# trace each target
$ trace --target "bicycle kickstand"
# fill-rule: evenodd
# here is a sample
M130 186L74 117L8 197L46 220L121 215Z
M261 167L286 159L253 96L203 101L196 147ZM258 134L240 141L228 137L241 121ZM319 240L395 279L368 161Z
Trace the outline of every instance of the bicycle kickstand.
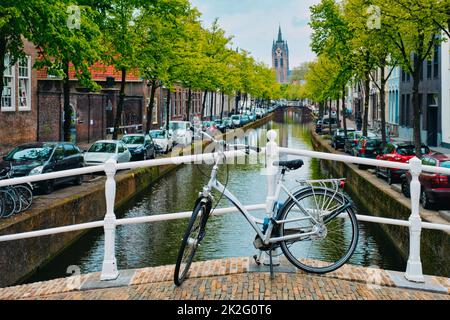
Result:
M273 265L273 261L272 252L273 252L272 247L269 252L270 264L270 274L271 280L274 280L275 278Z

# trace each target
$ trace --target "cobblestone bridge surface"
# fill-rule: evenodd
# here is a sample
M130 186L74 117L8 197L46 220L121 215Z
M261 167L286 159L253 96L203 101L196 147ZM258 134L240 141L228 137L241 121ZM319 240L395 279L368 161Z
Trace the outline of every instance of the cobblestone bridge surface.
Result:
M415 300L429 299L450 300L450 282L449 278L427 277L427 284L413 288L407 288L402 273L346 265L337 271L323 276L307 274L291 267L283 262L277 271L275 279L271 280L267 268L254 265L251 258L231 258L219 260L201 262L193 264L189 279L179 288L174 287L172 280L174 266L169 266L132 270L122 270L118 280L111 282L99 282L99 273L90 274L19 286L0 289L0 299L23 299L78 300L82 299L119 300L141 299L160 300L176 299L191 300L305 300L353 299L364 300L388 299Z

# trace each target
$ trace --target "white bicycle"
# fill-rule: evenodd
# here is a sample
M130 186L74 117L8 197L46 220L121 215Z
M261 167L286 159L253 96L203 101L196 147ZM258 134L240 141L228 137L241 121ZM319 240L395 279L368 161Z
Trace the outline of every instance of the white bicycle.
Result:
M344 179L317 180L313 181L308 180L298 181L301 186L292 191L284 185L285 176L288 171L300 169L304 164L302 160L284 161L274 162L275 166L279 167L275 195L275 201L271 204L272 210L268 218L262 220L256 218L249 213L238 199L223 185L216 179L219 166L226 159L223 151L219 151L218 156L212 169L209 183L204 187L197 200L179 251L174 274L174 284L179 287L186 279L195 254L206 233L207 222L213 211L213 202L212 189L217 190L233 204L256 232L254 243L255 248L260 250L260 254L253 257L259 265L262 252L268 252L270 259L270 271L273 279L272 251L280 247L285 256L294 266L307 272L320 274L330 272L339 268L349 260L355 250L358 240L358 224L351 199L341 191L344 185ZM222 145L224 149L243 149L248 155L251 151L260 152L259 148L238 144L227 144L203 133L216 143ZM287 200L282 204L279 199L283 191L287 194Z

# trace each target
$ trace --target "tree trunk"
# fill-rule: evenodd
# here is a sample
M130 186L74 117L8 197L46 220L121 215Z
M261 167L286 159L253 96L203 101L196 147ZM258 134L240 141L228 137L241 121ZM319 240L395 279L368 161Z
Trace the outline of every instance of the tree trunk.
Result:
M346 93L346 89L345 84L342 89L342 103L343 119L344 137L347 138L347 124L346 120L347 118L345 102Z
M167 93L166 114L166 118L165 122L166 131L169 131L170 114L171 108L171 92L169 88L167 89Z
M214 106L214 94L215 93L211 92L210 105L210 119L208 120L212 121L213 120Z
M369 105L369 101L370 97L369 93L370 89L370 80L369 73L367 72L365 73L364 86L365 90L364 95L364 108L363 127L363 136L367 137L368 133L368 121Z
M69 61L64 61L63 64L64 75L63 84L63 108L64 112L63 129L63 141L70 141L70 133L72 114L72 110L70 106L70 89L69 66Z
M190 121L191 104L192 102L192 90L193 89L189 88L188 93L187 110L186 109L187 116L186 121Z
M114 125L113 140L117 140L118 138L118 133L121 121L125 96L126 73L126 68L122 68L121 73L121 84L119 98L119 102L117 107Z
M385 91L386 83L385 74L385 70L384 65L381 69L380 98L380 102L381 122L382 140L383 146L386 145L387 141L386 128L386 119L385 112L386 108L385 97L386 99Z
M152 124L152 120L154 105L154 100L156 92L157 87L156 85L156 81L153 80L151 83L151 91L149 104L147 110L147 122L146 129L147 127L147 132L151 130Z
M240 99L240 95L241 95L239 91L238 91L236 95L235 111L234 114L237 115L238 113L239 103Z
M205 90L204 93L204 95L202 103L201 120L202 121L204 121L204 118L206 106L206 102L208 90Z
M329 106L329 133L331 136L332 130L332 120L331 122L332 116L331 118L332 110L332 100L330 99L328 100Z
M341 128L340 121L340 108L339 99L337 96L336 103L336 107L337 123L337 128Z
M221 96L222 100L221 98L221 110L220 117L221 121L223 120L224 106L225 100L225 96L223 91L222 90Z

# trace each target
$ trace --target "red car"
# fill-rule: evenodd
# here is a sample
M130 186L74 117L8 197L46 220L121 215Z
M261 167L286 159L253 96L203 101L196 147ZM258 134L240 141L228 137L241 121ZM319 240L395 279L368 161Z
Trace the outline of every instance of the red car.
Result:
M415 156L415 146L409 143L398 143L388 142L377 158L377 160L380 160L396 162L406 163ZM377 177L385 177L390 185L395 181L399 181L401 177L406 171L399 169L394 169L382 167L376 167L376 173ZM423 145L421 151L422 155L430 154L430 150L427 146Z
M421 184L421 194L420 199L422 206L426 209L430 209L435 205L445 209L450 209L450 176L433 173L424 172L418 177ZM450 168L450 156L438 153L431 155L427 155L423 157L422 162L423 165L438 167ZM402 178L402 191L405 196L410 197L410 190L411 174L407 171Z

